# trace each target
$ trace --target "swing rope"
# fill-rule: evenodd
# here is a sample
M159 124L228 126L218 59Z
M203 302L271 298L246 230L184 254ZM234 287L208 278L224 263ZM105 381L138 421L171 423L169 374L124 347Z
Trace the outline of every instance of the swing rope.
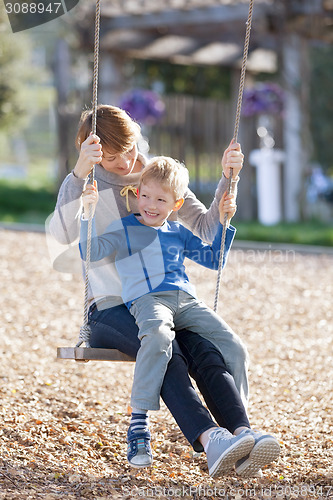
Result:
M241 72L237 104L233 138L233 142L237 142L240 120L243 96L244 92L246 68L247 63L251 29L252 23L254 0L250 0L249 7L248 18L246 24L246 31L244 45L243 56L241 68ZM224 256L226 234L228 214L224 214L224 219L219 258L219 262L215 295L214 304L214 311L217 312L218 308L218 304L222 271L223 260ZM229 195L231 192L233 170L231 167L228 181L227 190Z
M89 283L90 260L91 250L92 218L93 220L93 208L90 204L89 209L88 223L87 240L87 250L85 272L84 306L83 319L83 325L80 329L79 340L75 347L79 347L84 341L87 347L90 347L90 339L91 329L88 323L88 315L89 305L88 301ZM97 112L98 73L99 59L99 48L100 16L100 0L96 0L95 27L94 52L93 84L92 113L92 134L96 134ZM89 175L88 180L89 183L93 184L94 182L95 167L93 167Z

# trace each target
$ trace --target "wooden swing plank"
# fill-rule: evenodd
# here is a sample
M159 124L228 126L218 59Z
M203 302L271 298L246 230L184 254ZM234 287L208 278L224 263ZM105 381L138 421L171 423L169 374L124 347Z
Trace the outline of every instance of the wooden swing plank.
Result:
M91 360L102 361L129 361L133 362L135 359L115 349L92 348L82 347L57 347L57 359L72 359L78 361L87 361Z

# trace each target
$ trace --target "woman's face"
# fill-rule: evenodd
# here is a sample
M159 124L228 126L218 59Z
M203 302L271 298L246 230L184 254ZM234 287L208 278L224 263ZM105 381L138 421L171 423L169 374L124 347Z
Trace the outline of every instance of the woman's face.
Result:
M115 153L108 151L104 150L102 160L100 164L104 169L117 175L124 176L137 171L141 171L141 167L136 166L138 152L136 143L132 148L128 151L124 153Z

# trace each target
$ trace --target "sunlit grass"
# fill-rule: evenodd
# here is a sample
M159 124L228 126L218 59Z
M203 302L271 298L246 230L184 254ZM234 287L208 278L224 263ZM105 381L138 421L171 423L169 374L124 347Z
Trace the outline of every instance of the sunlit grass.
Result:
M237 230L237 238L242 240L265 241L280 243L288 243L308 245L314 245L333 246L333 226L319 221L296 223L282 223L272 226L265 226L255 221L251 222L239 222L235 223Z
M49 179L38 178L35 174L25 179L18 179L0 180L0 221L11 223L15 222L28 223L36 223L40 224L44 222L46 218L54 209L56 198L56 190L53 182Z

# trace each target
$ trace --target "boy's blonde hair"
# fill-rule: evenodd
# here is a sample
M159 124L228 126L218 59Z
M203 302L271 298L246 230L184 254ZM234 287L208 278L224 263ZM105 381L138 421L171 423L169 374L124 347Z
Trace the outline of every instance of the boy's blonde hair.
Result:
M144 185L147 181L152 180L157 182L162 185L165 189L170 190L174 195L176 200L184 198L185 192L188 186L189 180L189 174L187 169L183 164L172 158L164 156L159 156L151 159L143 170L141 174L139 185L139 191L143 182Z
M102 147L107 151L118 153L124 153L130 150L138 141L141 135L141 130L139 125L131 119L131 118L125 111L118 107L109 105L98 105L97 109L96 130L96 135L100 138ZM82 144L88 137L92 130L92 110L86 110L81 115L75 143L78 150L80 150Z

